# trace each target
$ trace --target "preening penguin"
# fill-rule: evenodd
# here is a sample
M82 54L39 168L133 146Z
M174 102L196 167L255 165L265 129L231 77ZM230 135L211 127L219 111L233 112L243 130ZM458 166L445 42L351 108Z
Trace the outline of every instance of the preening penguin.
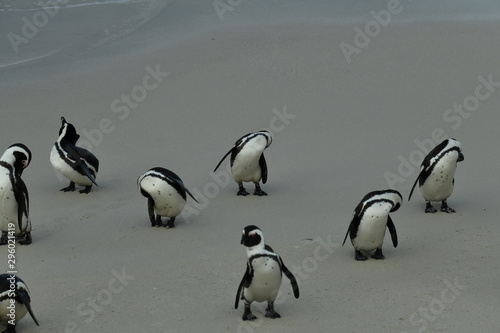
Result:
M382 246L386 230L386 226L389 229L394 247L398 245L397 233L393 222L389 214L399 209L402 203L402 196L398 191L387 189L389 190L374 191L367 194L355 208L352 219L342 245L344 245L348 235L349 235L355 250L355 259L363 261L368 258L362 253L375 250L371 258L378 259L383 259L385 258L382 252Z
M236 194L245 196L249 194L243 186L243 182L253 182L255 186L254 195L262 196L268 194L260 188L259 182L266 183L268 174L266 161L263 153L265 149L271 145L272 141L272 135L266 130L262 130L257 132L247 134L237 140L233 147L228 151L214 169L215 172L227 156L231 153L230 163L232 174L234 179L238 184L239 190Z
M253 301L262 302L267 301L268 304L265 316L271 318L280 318L280 316L274 309L274 302L278 294L282 279L282 272L289 278L292 286L295 298L299 298L299 290L297 282L294 276L285 265L279 255L273 251L271 247L265 244L262 230L252 224L244 228L241 240L241 244L247 247L247 255L248 259L246 271L239 285L235 302L235 309L238 309L239 300L242 299L245 303L244 313L242 317L243 320L253 320L257 318L252 314L250 306Z
M23 170L28 166L32 159L32 155L29 149L23 144L19 143L10 146L0 158L0 228L2 231L2 235L0 239L0 245L4 245L8 243L8 238L15 236L19 244L26 245L32 243L31 232L31 222L29 214L29 199L27 187L21 177Z
M197 202L198 202L185 186L179 176L166 168L156 167L149 170L139 177L137 182L140 193L148 199L148 213L152 226L163 226L167 228L174 228L175 218L183 211L187 198L186 193ZM162 215L170 218L166 224L162 223L161 219Z
M39 326L39 324L31 308L30 304L31 300L29 291L26 285L22 279L15 275L7 274L2 274L0 277L0 322L8 328L1 333L16 333L16 324L29 312L35 323Z
M93 154L85 149L76 146L79 137L74 126L66 121L64 117L61 117L62 125L59 131L59 136L51 151L50 160L53 166L67 178L70 180L70 185L60 190L66 192L75 190L75 184L86 187L79 193L89 193L93 184L98 185L95 181L99 166L99 161Z
M418 181L422 195L426 201L425 213L434 213L438 211L432 206L431 201L441 201L441 212L452 213L456 211L447 205L447 200L451 195L454 188L454 175L457 167L457 163L464 160L461 143L453 138L445 140L428 153L422 162L419 174L411 190L408 200L410 200L415 187Z

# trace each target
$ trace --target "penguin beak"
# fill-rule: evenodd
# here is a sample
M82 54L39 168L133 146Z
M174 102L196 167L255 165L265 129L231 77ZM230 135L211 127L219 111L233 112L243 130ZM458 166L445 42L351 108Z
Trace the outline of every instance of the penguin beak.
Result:
M458 160L456 161L460 162L464 160L464 155L461 153L459 153Z
M243 235L241 239L240 244L244 244L247 238L246 235Z
M67 122L64 117L61 117L62 124L66 124Z

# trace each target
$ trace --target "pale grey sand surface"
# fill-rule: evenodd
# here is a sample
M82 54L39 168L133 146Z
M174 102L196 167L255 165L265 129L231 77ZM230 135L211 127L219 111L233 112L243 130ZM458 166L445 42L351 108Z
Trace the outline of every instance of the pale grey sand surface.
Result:
M17 270L32 290L32 305L41 327L27 317L18 325L18 332L358 332L498 332L499 295L499 186L500 24L500 6L494 1L357 1L218 1L51 2L52 13L43 8L47 3L5 1L0 16L0 141L3 150L16 141L25 143L33 152L33 162L22 175L30 191L33 244L16 248ZM256 322L241 322L242 307L234 309L235 293L245 269L246 251L239 243L243 226L256 224L299 281L301 296L296 300L286 279L276 308L282 319L264 319L264 304L253 306ZM400 190L405 200L401 209L392 215L400 239L396 250L386 236L384 261L355 262L351 243L341 246L354 207L368 191L388 188ZM454 192L448 202L458 213L426 215L418 189L409 203L407 198L424 154L446 136L462 141L465 160L458 165ZM265 153L269 168L268 197L236 197L237 184L228 179L227 164L214 176L211 171L240 135L266 127L274 133L273 143ZM150 228L146 199L137 191L136 177L155 165L175 171L200 202L200 206L191 200L173 230ZM92 150L101 162L96 186L89 195L58 192L68 184L51 167L48 154L57 137L61 115L75 125L81 136L79 144ZM37 33L22 35L28 21L37 28Z

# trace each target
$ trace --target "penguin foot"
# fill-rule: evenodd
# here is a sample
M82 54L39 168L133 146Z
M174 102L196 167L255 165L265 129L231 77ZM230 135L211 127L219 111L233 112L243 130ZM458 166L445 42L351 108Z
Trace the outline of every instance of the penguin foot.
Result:
M237 192L237 196L245 196L249 195L249 194L240 182L239 185L239 191Z
M20 236L18 242L21 245L28 245L32 243L32 239L31 234L30 232L25 232L24 235Z
M90 193L92 186L93 185L88 185L90 186L87 186L83 189L78 192L82 194L83 193L87 194Z
M355 260L358 261L366 261L368 259L361 251L357 250L355 250Z
M438 211L432 206L433 205L429 202L426 203L425 213L435 213Z
M371 257L378 260L382 260L385 259L385 258L382 252L382 249L376 249L374 253Z
M8 243L8 237L7 232L3 231L2 234L1 238L0 239L0 245L7 245Z
M274 304L270 302L268 305L268 306L266 309L265 317L274 319L277 318L281 318L280 314L275 311L274 308Z
M76 190L75 189L75 184L74 182L70 182L69 186L61 189L60 191L67 192Z
M175 223L174 225L175 219L175 217L171 217L173 218L170 218L168 222L165 224L163 224L164 227L168 229L173 228L175 228Z
M16 333L16 330L15 325L13 325L7 324L7 326L6 330L2 331L2 333Z
M244 314L243 312L242 320L245 321L252 321L256 319L257 317L253 315L250 309L250 306L245 305Z
M440 210L441 212L450 213L455 213L456 211L450 207L448 206L446 201L442 201L442 205Z
M267 196L267 193L265 192L261 189L259 184L257 182L255 185L255 189L253 194L255 195L262 196Z

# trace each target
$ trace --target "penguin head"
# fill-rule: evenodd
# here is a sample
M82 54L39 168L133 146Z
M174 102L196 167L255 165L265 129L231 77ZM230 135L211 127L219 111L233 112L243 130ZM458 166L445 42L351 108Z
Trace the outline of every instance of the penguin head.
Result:
M75 145L78 140L80 136L77 133L75 128L72 124L67 122L64 117L61 117L62 124L60 129L59 132L59 138L62 139L64 138L74 145Z
M267 145L266 143L266 148L267 148L271 145L272 141L272 136L270 132L268 130L264 129L262 130L261 130L258 132L262 134L266 137Z
M464 160L464 156L462 152L462 146L460 142L453 138L450 138L448 141L448 145L451 145L452 147L456 147L457 152L458 150L458 155L457 162L460 162Z
M242 244L247 247L252 247L260 244L264 244L264 238L261 229L254 225L248 225L250 226L246 226L243 230L243 234L241 240L241 244Z
M23 171L30 163L32 158L32 154L30 150L29 150L27 146L21 143L17 143L8 147L8 148L3 155L1 159L7 162L12 165L14 169L17 176L21 176Z

